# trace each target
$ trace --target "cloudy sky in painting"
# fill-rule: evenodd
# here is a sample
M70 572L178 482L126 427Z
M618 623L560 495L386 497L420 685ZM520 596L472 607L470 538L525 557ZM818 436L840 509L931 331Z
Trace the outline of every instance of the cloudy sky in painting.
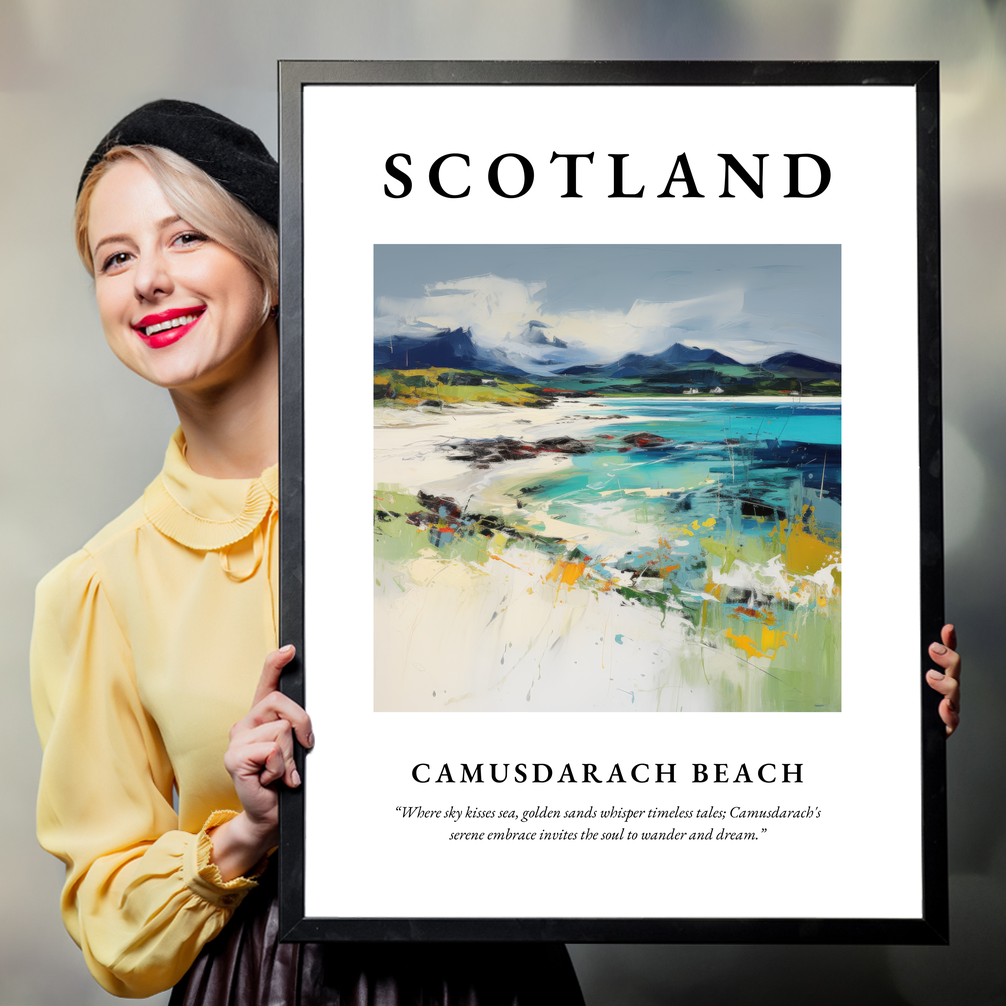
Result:
M717 350L743 363L758 362L783 351L793 351L840 363L840 247L836 245L631 246L611 245L375 245L375 341L402 335L427 336L446 329L469 328L476 343L485 349L517 345L530 324L567 344L566 362L610 362L632 352L654 355L676 342Z

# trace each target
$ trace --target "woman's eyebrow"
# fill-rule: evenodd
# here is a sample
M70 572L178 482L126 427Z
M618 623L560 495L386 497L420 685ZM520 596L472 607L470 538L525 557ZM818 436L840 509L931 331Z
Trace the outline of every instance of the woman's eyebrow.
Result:
M92 256L95 256L98 250L105 244L119 242L130 242L131 240L129 236L124 234L113 234L103 238L96 244L92 250Z
M92 256L95 256L99 248L106 243L123 242L132 242L133 239L128 234L113 234L102 238L94 247L92 251ZM174 214L155 223L155 229L160 230L182 221L181 215Z

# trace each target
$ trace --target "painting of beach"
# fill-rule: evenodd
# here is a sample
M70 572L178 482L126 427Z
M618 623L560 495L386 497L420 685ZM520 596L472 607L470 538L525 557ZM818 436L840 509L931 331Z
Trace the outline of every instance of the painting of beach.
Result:
M374 250L374 708L378 711L812 712L841 710L841 248L833 245L377 245Z

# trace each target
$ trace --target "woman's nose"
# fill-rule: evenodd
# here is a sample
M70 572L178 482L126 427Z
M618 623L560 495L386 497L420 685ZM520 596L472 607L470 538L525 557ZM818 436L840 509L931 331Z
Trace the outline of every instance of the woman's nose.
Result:
M169 295L173 290L173 283L166 258L160 251L156 250L140 255L134 273L134 287L137 299L143 301L155 301L160 298Z

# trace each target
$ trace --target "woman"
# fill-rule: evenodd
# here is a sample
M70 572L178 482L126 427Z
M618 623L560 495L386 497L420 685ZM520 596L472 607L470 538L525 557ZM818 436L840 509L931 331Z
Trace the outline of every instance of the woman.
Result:
M180 420L161 471L141 499L45 578L38 590L32 649L33 703L44 752L37 818L40 843L66 864L63 918L98 983L118 996L147 996L175 985L172 1003L339 1003L374 999L393 1003L583 1003L563 946L279 945L270 852L277 843L277 785L299 786L292 744L314 744L307 713L277 690L278 676L294 654L291 646L276 650L278 388L277 273L278 170L255 134L198 105L162 100L140 108L113 127L87 163L78 192L76 234L79 254L92 276L106 340L126 367L170 392Z

